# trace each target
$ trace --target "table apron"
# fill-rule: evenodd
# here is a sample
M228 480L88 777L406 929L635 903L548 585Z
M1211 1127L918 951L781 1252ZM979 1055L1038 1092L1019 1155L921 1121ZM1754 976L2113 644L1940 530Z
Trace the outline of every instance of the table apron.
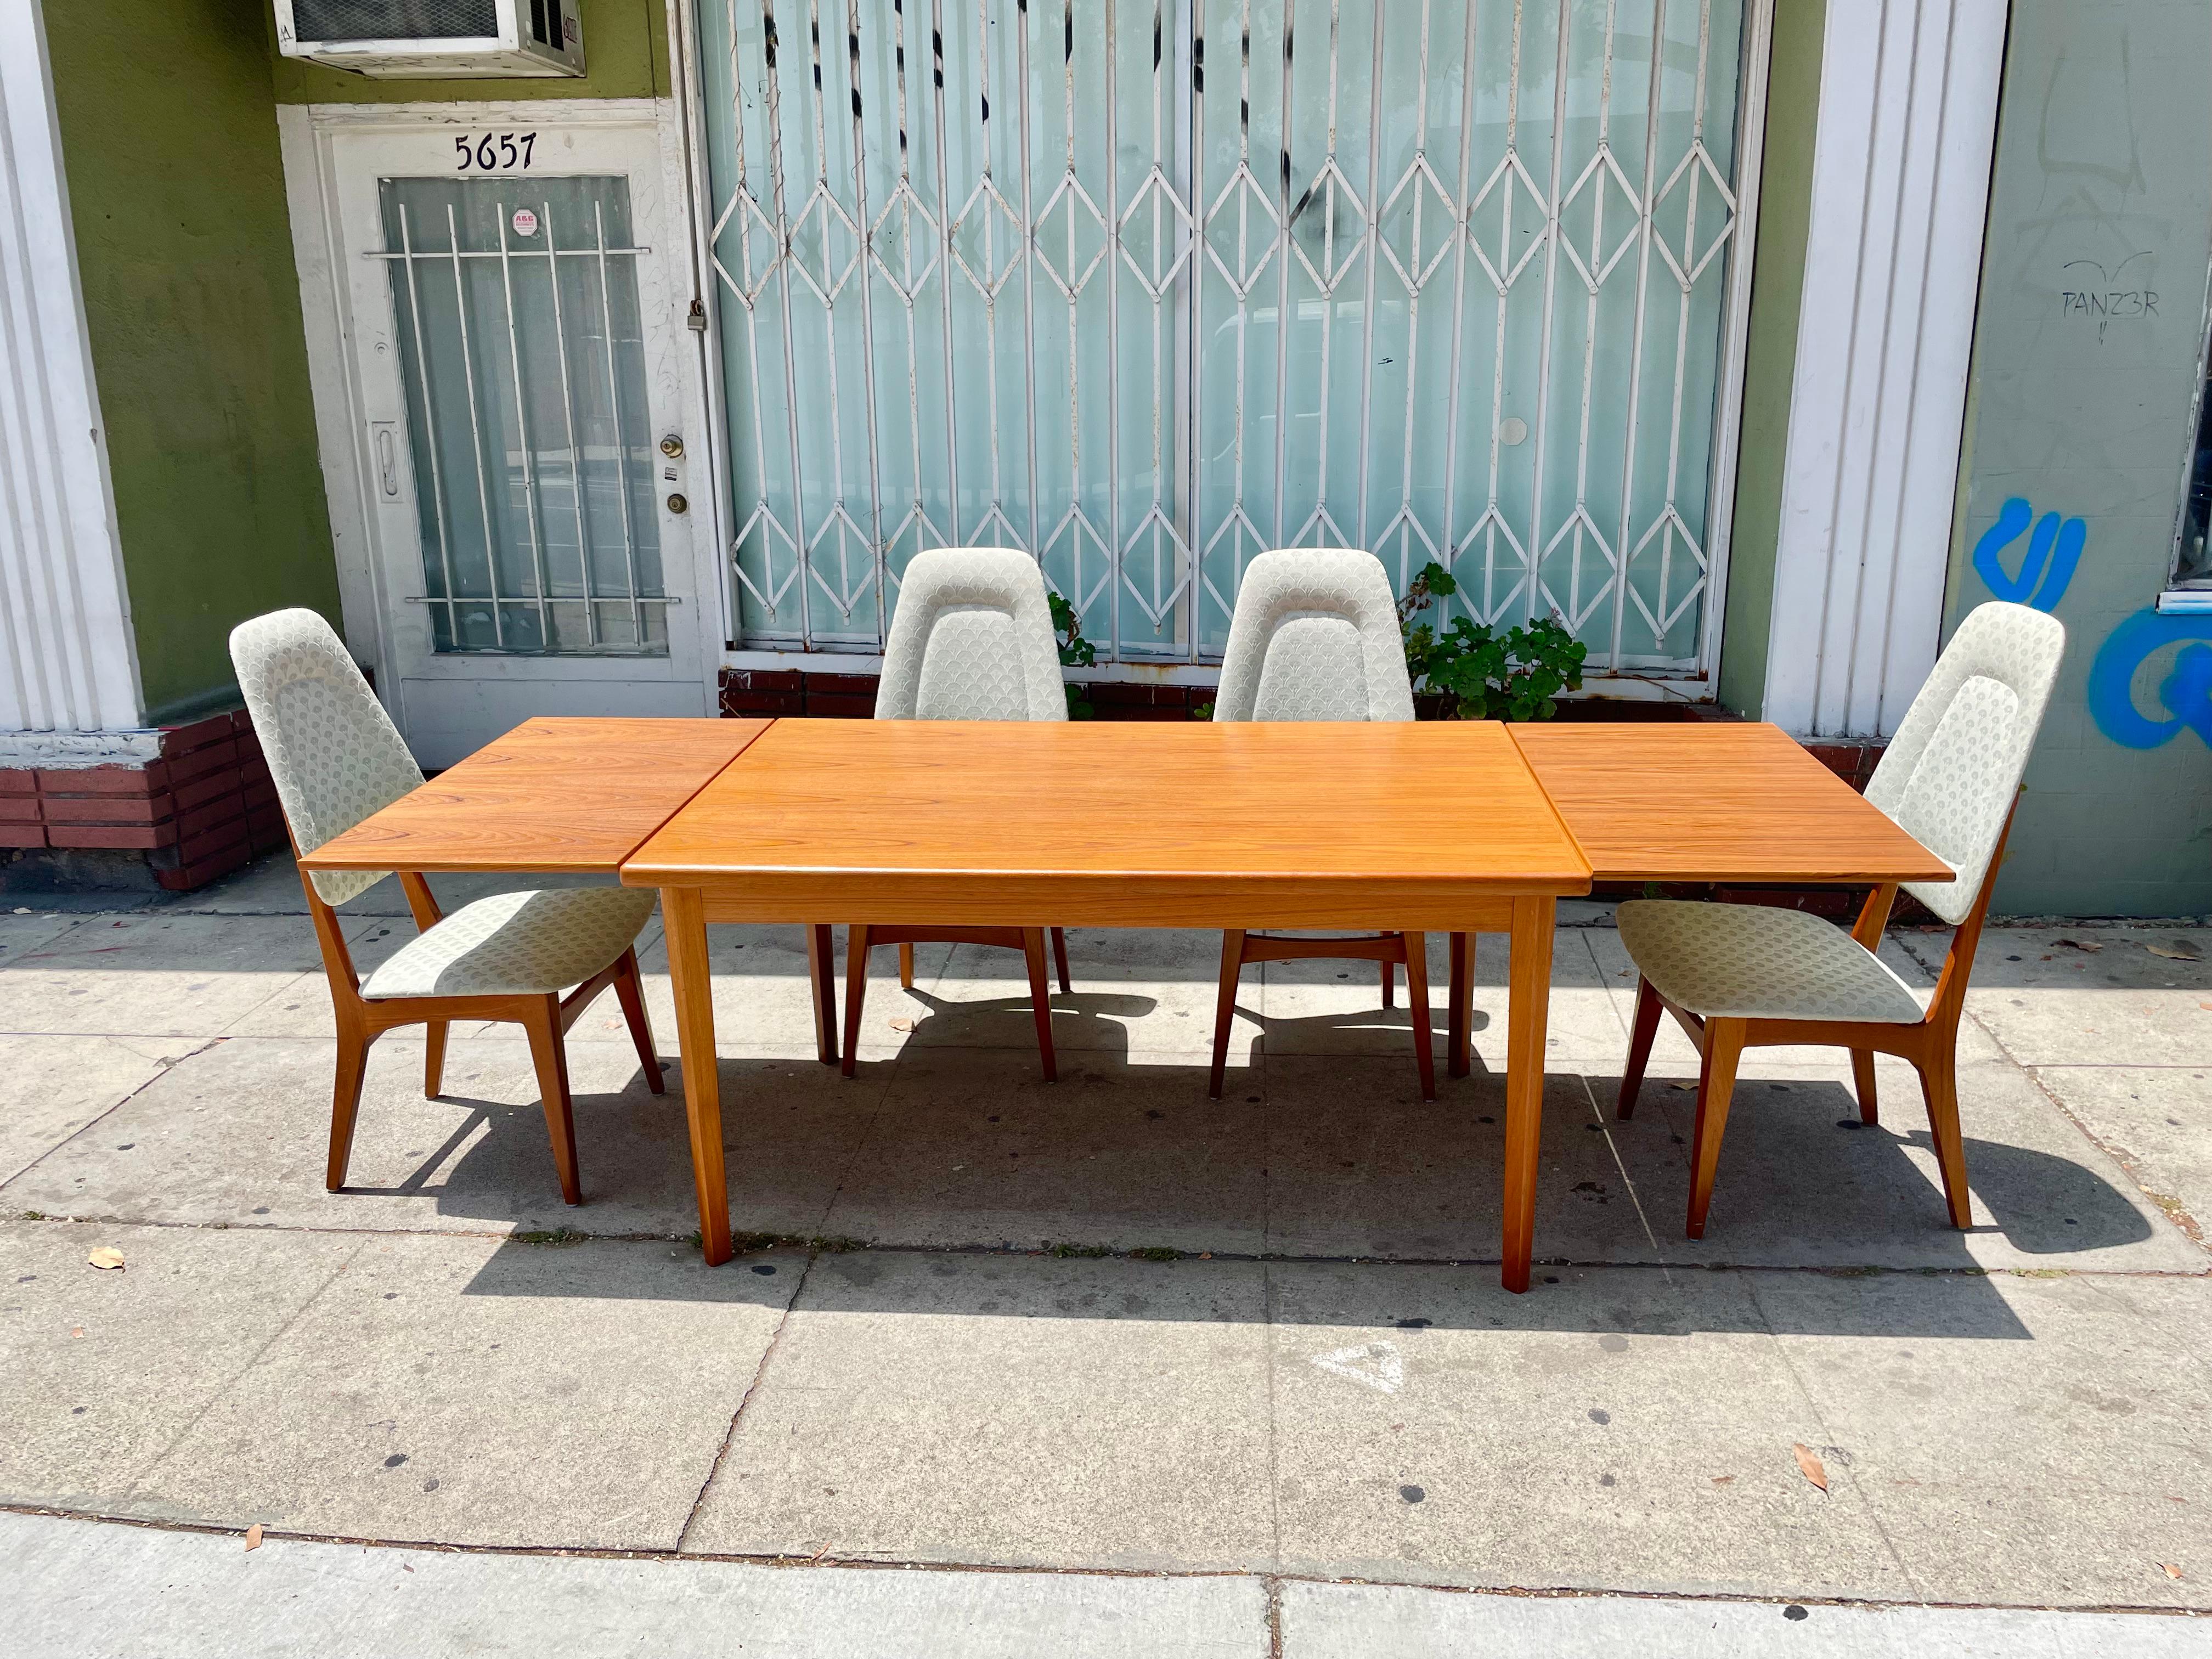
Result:
M1378 890L1375 884L1257 882L1076 877L994 885L868 874L812 874L691 881L624 878L630 884L689 888L700 892L707 923L812 923L857 921L884 926L1057 927L1238 928L1341 928L1384 931L1509 932L1516 897L1558 897L1558 893L1486 890L1456 893L1435 887Z

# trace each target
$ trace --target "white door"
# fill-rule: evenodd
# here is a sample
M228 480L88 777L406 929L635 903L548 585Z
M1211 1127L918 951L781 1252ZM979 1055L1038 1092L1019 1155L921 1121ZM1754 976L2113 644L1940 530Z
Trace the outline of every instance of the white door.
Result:
M671 273L683 269L661 138L650 116L630 121L467 121L465 115L343 126L326 135L327 181L343 258L340 277L373 572L383 621L385 699L423 765L448 765L532 714L703 714L711 712L720 605L697 580L686 416L696 407L697 355Z

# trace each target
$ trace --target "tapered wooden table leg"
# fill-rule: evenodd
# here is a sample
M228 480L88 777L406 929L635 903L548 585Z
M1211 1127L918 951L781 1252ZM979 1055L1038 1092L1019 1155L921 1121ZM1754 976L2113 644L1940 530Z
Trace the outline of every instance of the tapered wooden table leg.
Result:
M835 955L832 927L825 924L808 926L806 931L811 993L817 1042L817 1060L824 1065L838 1065L840 1057L837 1033L837 1013L835 987Z
M702 1250L709 1266L727 1261L733 1255L730 1231L709 969L702 892L698 889L672 887L661 890L664 927L674 997Z
M1520 1293L1528 1289L1540 1155L1548 1006L1556 902L1550 896L1515 898L1510 945L1503 1237L1501 1282L1507 1290Z
M1448 1075L1456 1079L1471 1073L1471 982L1474 934L1455 931L1449 935Z

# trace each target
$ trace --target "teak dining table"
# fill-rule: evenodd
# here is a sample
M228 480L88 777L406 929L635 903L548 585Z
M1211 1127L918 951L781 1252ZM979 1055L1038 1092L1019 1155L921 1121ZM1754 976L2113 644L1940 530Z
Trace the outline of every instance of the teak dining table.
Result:
M1510 945L1501 1281L1525 1291L1531 1265L1553 938L1558 899L1587 892L1594 879L1851 886L1950 878L1949 868L1775 727L1753 724L1050 724L812 720L534 719L300 860L305 869L594 872L661 890L702 1245L709 1263L732 1255L705 927L711 922L800 922L818 962L831 921L951 925L1320 928L1508 934ZM1470 973L1455 951L1449 1006L1451 1073L1469 1071ZM1112 794L1115 778L1142 778L1143 805Z

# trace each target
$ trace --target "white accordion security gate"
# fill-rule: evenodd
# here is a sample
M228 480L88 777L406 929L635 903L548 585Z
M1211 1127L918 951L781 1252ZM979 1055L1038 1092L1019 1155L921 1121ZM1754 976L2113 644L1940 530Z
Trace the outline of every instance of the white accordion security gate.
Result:
M735 644L760 650L875 651L908 558L932 544L1011 544L1033 552L1108 661L1168 665L1218 659L1243 568L1266 546L1328 544L1374 549L1401 586L1433 558L1461 583L1447 612L1504 623L1556 614L1588 643L1595 672L1711 682L1733 457L1769 0L696 0L691 9L730 512Z

